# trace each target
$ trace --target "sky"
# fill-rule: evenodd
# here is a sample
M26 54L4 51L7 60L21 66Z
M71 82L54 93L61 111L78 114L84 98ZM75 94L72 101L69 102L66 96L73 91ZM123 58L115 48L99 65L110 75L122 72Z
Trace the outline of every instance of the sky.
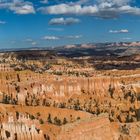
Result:
M140 0L0 0L0 49L15 48L43 47L50 47L66 45L73 44L90 43L105 42L120 42L140 41Z

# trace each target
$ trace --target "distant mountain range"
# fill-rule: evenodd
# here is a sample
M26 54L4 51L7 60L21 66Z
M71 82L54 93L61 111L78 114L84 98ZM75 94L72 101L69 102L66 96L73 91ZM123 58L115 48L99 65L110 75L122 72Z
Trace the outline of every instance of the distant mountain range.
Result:
M55 47L55 49L77 49L75 48L84 49L89 49L103 47L132 47L130 46L135 47L140 47L140 42L114 42L112 43L109 42L105 43L95 43L81 44L77 44L67 45L59 47Z
M57 53L66 55L71 56L82 55L86 56L91 55L110 55L116 55L123 56L127 55L140 54L140 42L118 42L120 43L113 42L113 43L108 42L106 43L96 43L80 44L66 45L58 47L38 47L24 48L20 48L4 49L0 49L0 52L4 52L21 51L43 50L52 50L57 52Z
M113 42L115 43L95 43L83 44L67 45L59 47L53 48L61 55L63 55L71 57L84 56L126 56L138 54L139 56L140 52L140 42L121 42L117 43Z

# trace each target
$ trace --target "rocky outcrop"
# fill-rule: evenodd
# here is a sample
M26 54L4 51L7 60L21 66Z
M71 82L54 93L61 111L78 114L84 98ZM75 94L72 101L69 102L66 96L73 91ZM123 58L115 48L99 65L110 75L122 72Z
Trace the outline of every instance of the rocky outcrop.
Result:
M11 68L10 64L2 63L0 65L0 72L8 72L15 71Z
M35 124L28 118L23 115L19 114L21 115L17 114L19 115L18 118L14 118L14 116L9 113L6 114L8 115L4 115L4 114L0 116L1 123L0 124L0 139L3 140L38 140L36 139L43 140L44 138L43 132L40 129L36 128Z
M101 113L105 113L105 112L109 113L109 117L111 121L115 121L119 120L121 122L132 122L137 120L137 111L140 106L140 85L139 83L140 79L139 74L124 76L119 77L111 76L100 76L100 75L89 78L70 76L72 77L62 76L57 76L46 74L47 73L42 74L38 74L31 72L15 72L11 73L5 73L0 75L1 79L0 83L0 98L2 103L9 104L17 104L31 106L39 106L37 105L46 106L50 106L62 108L67 108L86 111L97 115Z
M44 138L43 134L41 130L37 130L33 124L31 127L28 127L27 125L20 123L2 123L0 126L1 127L0 130L1 134L0 132L0 139L3 140L36 140L40 139L38 140L43 140Z
M89 120L79 121L81 122L76 122L72 124L67 124L69 125L62 126L62 129L60 133L57 137L57 140L94 140L92 139L97 140L113 140L112 132L111 131L110 122L107 117L97 117L99 118L94 118Z

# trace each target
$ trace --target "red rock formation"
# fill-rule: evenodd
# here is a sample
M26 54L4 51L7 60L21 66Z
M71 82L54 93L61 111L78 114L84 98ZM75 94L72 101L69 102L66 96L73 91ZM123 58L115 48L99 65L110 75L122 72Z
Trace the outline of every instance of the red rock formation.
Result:
M92 139L99 140L113 140L113 138L110 126L110 122L107 117L97 117L99 118L94 118L89 120L79 121L81 122L76 122L72 124L67 124L69 125L62 126L62 129L60 133L57 137L57 140L94 140Z

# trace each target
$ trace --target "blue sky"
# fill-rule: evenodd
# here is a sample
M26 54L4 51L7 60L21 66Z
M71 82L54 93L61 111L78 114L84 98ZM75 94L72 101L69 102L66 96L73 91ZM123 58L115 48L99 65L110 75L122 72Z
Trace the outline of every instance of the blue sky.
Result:
M96 42L133 41L140 41L140 4L139 0L0 0L0 48L9 48L42 47L59 46L67 44L93 43Z

